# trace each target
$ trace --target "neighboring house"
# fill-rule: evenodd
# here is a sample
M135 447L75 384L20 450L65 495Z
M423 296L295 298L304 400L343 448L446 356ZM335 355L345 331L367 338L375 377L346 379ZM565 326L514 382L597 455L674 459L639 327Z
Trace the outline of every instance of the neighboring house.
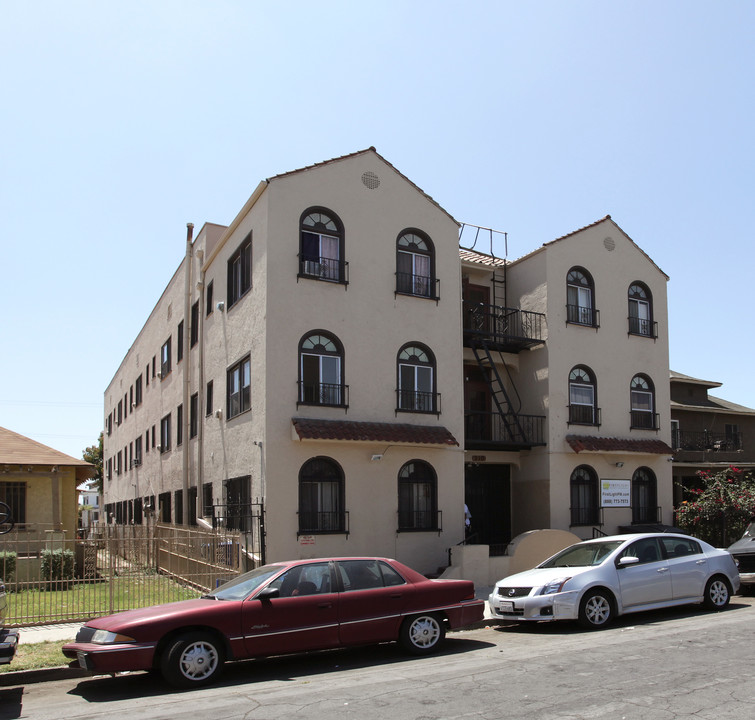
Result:
M81 528L90 528L97 524L100 520L100 496L99 492L92 482L87 482L77 488L79 493L80 525Z
M733 466L749 470L755 469L755 410L710 395L708 390L720 387L721 383L699 379L670 371L673 463L675 505L685 498L684 489L701 486L697 474L700 470L712 473Z
M111 521L141 523L149 512L161 520L190 524L221 523L247 531L252 552L266 559L365 554L389 555L427 572L447 563L449 548L465 539L464 504L472 511L471 541L502 545L522 531L538 528L572 529L583 537L638 522L671 521L671 486L666 277L609 217L549 244L513 263L459 247L459 223L372 148L262 181L229 227L205 224L195 238L189 226L184 259L105 391L104 508Z
M10 505L16 528L21 532L28 531L59 530L65 531L67 537L73 539L77 528L78 502L77 485L94 475L94 467L83 460L78 460L24 436L0 427L0 500Z
M668 356L666 276L609 216L550 243L511 263L461 250L464 324L466 500L482 542L503 543L522 532L538 528L569 530L582 537L614 532L632 524L670 524L673 514L672 499L669 400L667 383Z

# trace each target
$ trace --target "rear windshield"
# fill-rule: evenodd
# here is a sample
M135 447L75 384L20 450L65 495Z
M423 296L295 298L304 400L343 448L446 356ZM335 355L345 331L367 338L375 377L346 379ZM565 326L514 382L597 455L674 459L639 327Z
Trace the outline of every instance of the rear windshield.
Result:
M575 567L595 566L600 564L615 550L625 541L611 541L572 545L538 566L542 568Z

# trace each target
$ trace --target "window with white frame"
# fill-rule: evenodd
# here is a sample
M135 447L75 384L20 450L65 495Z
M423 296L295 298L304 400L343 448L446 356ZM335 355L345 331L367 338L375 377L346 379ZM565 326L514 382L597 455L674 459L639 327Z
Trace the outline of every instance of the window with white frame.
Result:
M584 268L574 267L567 273L567 322L572 323L597 327L596 312L594 308L594 284L591 276Z
M423 297L436 298L435 286L434 247L429 237L417 230L406 230L397 239L397 270L396 289L398 293L407 294Z
M649 337L654 337L654 325L652 317L652 297L649 289L642 283L636 282L629 286L628 297L629 327L629 333Z
M250 356L247 356L229 369L227 373L227 404L226 415L228 419L232 418L244 412L248 411L251 407L251 371Z
M569 373L569 423L591 425L598 425L598 416L596 404L596 385L593 373L589 368L582 366L577 366Z
M300 276L336 282L343 282L345 278L343 259L344 236L340 219L328 209L315 208L306 211L301 218L300 227Z
M343 382L343 349L338 339L331 334L323 331L316 331L307 335L301 340L299 348L299 392L298 403L305 404L340 406L346 405L345 390Z
M435 361L434 357L429 349L419 344L409 344L400 350L397 361L398 369L398 410L413 412L426 412L437 413L437 395L435 391Z
M637 375L632 379L630 388L631 408L631 428L656 429L656 422L654 408L654 389L651 381L646 375Z

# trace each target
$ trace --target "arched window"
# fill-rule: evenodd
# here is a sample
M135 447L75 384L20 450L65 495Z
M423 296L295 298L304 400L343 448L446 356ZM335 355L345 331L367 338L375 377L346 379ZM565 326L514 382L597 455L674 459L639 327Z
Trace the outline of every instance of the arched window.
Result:
M414 460L405 464L399 472L398 481L399 531L438 530L437 495L437 477L433 467L424 461Z
M316 457L307 461L301 468L299 474L299 534L320 533L338 533L345 532L344 491L344 477L342 469L336 461L327 457Z
M573 472L570 479L571 509L571 526L595 525L599 524L598 481L596 473L590 466L583 465L576 468Z
M398 400L397 409L401 411L416 412L438 413L438 395L436 391L435 364L435 359L431 351L423 345L415 344L408 344L401 348L397 358L398 392Z
M342 222L332 211L322 208L311 208L301 216L300 227L299 276L336 282L346 282L344 256L344 236Z
M397 239L397 269L396 292L400 293L437 299L437 293L435 289L435 256L433 244L429 237L417 230L405 230Z
M629 333L649 337L656 337L655 326L653 321L652 302L652 296L648 287L642 283L636 282L629 286L628 295L628 311Z
M336 337L323 331L313 331L302 339L299 346L299 404L306 404L340 406L347 406L347 387L343 383L343 348Z
M596 383L592 371L584 366L577 366L569 373L569 423L589 425L599 425L599 413L596 400Z
M574 267L567 273L567 322L572 323L597 327L597 312L594 308L594 283L592 277L584 268Z
M657 429L656 415L654 411L654 389L652 381L645 375L638 374L632 379L630 389L631 415L631 428Z
M658 523L657 510L657 485L656 476L649 468L641 467L634 472L631 483L632 497L632 523Z

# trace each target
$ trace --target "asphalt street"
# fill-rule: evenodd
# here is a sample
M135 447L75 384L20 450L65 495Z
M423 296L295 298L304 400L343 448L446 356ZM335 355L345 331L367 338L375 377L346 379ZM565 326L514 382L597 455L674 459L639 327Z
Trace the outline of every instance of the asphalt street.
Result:
M423 658L408 657L392 644L230 664L218 685L181 693L167 687L158 676L144 673L88 678L78 677L0 687L0 720L31 718L38 720L98 718L113 714L133 720L204 716L217 720L232 718L259 720L296 717L371 720L436 720L513 718L547 720L597 719L599 720L751 719L755 713L755 681L751 668L755 603L752 598L736 596L727 610L712 614L695 607L626 616L604 631L590 632L571 624L501 625L450 634L441 653Z

